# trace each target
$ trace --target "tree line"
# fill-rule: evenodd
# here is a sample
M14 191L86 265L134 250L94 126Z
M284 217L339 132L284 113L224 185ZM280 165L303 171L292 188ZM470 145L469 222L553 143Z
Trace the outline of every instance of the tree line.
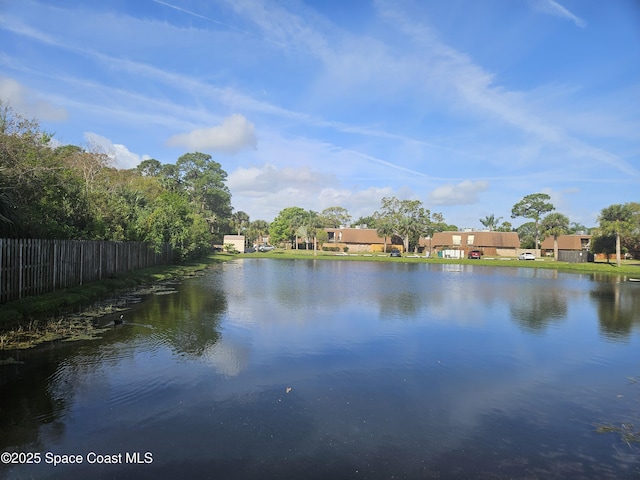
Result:
M177 260L194 258L211 251L213 242L220 241L232 221L231 195L225 183L227 174L209 155L197 152L184 154L173 164L163 164L154 159L144 160L134 169L116 169L111 164L110 157L98 148L69 145L53 147L52 135L42 130L37 121L21 117L9 106L0 102L0 237L11 238L74 239L146 242L157 248L164 242L171 245Z
M401 200L394 197L384 197L377 211L353 221L346 209L336 205L318 212L294 206L283 209L271 223L263 220L251 221L247 213L233 210L230 191L226 185L227 173L210 155L198 152L184 154L174 163L162 163L154 159L143 160L135 169L118 169L113 167L108 154L93 146L83 147L68 145L53 147L53 135L42 130L37 121L20 116L8 105L0 102L0 237L78 239L147 242L156 247L169 242L179 260L198 257L210 251L213 245L222 243L223 235L232 232L245 235L248 246L268 235L273 244L308 245L326 242L326 228L347 225L365 225L376 230L386 243L402 242L406 251L415 250L421 239L440 231L456 231L459 227L447 223L441 213L432 212L418 200ZM556 212L547 194L535 193L526 196L512 207L511 218L521 217L531 220L516 228L492 213L479 221L491 231L518 231L522 248L539 248L541 239L553 235L557 259L557 237L564 234L591 231L593 253L616 254L619 260L623 251L640 258L640 204L632 202L610 206L602 210L598 218L599 226L589 229Z

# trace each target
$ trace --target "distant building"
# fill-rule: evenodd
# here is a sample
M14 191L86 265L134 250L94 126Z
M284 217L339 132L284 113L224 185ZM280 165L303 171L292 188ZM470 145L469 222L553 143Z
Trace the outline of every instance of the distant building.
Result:
M558 236L558 261L564 261L574 263L590 262L594 260L594 256L590 253L591 241L591 235L571 234L573 235L562 235ZM541 245L541 249L544 254L550 256L554 255L554 238L551 236L544 239Z
M459 258L467 256L470 251L475 250L480 250L483 255L496 256L507 256L512 257L517 256L520 245L520 241L517 232L473 231L458 231L456 232L448 231L446 232L436 232L431 239L422 240L420 244L426 244L428 249L433 250L438 256Z
M226 246L230 244L237 252L244 253L245 249L245 235L224 235L223 242L223 247L226 251Z
M385 239L377 233L376 229L362 228L324 228L328 236L328 240L322 247L335 247L342 251L347 246L349 252L383 252L384 249ZM395 236L386 238L387 252L393 247L403 251L402 240Z

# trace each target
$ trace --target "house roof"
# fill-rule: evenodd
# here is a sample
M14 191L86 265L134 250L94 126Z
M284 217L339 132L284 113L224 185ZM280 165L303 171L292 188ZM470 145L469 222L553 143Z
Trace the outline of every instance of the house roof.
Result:
M374 229L350 228L324 228L328 232L335 232L336 239L335 240L342 243L367 244L384 244L385 242L384 238L378 235L377 231ZM387 237L387 244L391 244L391 239ZM339 237L339 232L342 235Z
M446 232L436 232L433 236L431 243L433 247L456 246L467 247L486 247L509 248L520 248L520 242L517 232L498 232L488 231L456 232L448 231Z
M582 240L590 241L592 235L559 235L558 238L558 250L582 250ZM552 236L546 238L542 241L541 248L550 250L554 248L554 240Z

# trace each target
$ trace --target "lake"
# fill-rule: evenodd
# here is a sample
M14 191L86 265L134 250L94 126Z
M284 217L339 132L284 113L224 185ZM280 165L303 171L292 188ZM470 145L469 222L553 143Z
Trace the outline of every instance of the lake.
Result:
M61 343L31 351L0 352L23 363L0 366L0 449L3 453L0 478L79 478L342 479L638 479L640 473L640 382L640 284L546 270L415 263L293 260L246 258L215 266L199 277L188 279L163 294L147 295L125 313L125 325L111 326L99 340Z

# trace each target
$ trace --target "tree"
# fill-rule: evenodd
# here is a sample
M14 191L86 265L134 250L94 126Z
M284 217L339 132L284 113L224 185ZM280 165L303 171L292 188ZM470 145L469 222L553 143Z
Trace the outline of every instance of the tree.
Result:
M377 234L383 237L384 241L384 253L388 252L387 251L387 238L391 237L395 232L393 224L390 218L384 217L383 215L377 212L373 215L376 215L375 222Z
M536 236L536 227L534 222L526 222L516 229L517 233L520 240L520 248L526 249L535 248Z
M296 237L296 231L301 224L301 219L305 213L304 209L297 207L287 207L279 212L279 213L269 226L269 233L271 242L274 244L285 242L292 242Z
M348 225L351 220L351 217L346 209L342 207L337 206L333 206L325 209L321 212L322 219L325 227L337 228L343 225Z
M616 253L616 240L615 236L611 235L610 236L604 235L597 235L592 238L591 243L591 252L595 254L601 253L605 254L608 264L610 256L611 255Z
M381 210L374 213L376 221L376 229L379 235L384 236L385 240L384 245L385 253L386 251L386 238L395 235L400 236L401 206L401 201L394 197L383 197L381 201Z
M231 223L234 229L237 233L237 235L241 235L250 225L250 217L246 212L242 211L237 211L232 214L231 219Z
M4 227L8 228L13 223L12 219L15 206L13 197L11 193L11 187L5 184L3 173L5 169L0 166L0 233L2 233Z
M396 235L400 236L403 240L404 247L405 251L409 251L412 244L416 250L421 237L428 234L432 224L430 211L421 207L422 203L418 200L399 200L394 197L384 197L381 202L381 207L380 211L374 214L378 234L385 237L385 251L386 249L386 237Z
M532 219L534 220L535 230L535 246L536 252L539 248L539 222L542 215L552 211L556 208L547 200L550 200L550 196L543 193L538 193L527 195L519 202L513 206L511 218L522 217Z
M566 234L569 230L569 218L558 212L547 215L541 222L541 230L544 237L553 236L554 242L554 260L557 261L558 257L558 236Z
M630 204L615 204L603 209L598 219L599 225L598 232L600 236L615 236L616 242L616 252L617 266L621 266L621 237L627 235L631 235L634 229L634 221L633 223L634 212Z
M513 227L511 223L507 221L504 221L500 226L496 228L496 231L503 232L511 232L513 231Z
M153 176L153 177L157 176L161 173L162 169L162 163L155 159L146 159L141 161L139 165L136 167L136 171L143 176Z
M417 250L420 238L425 235L430 223L430 211L421 207L422 203L418 200L406 200L401 202L399 233L404 239L404 246L406 251L410 250L412 244L415 252Z
M182 183L190 199L202 211L209 211L223 218L231 217L230 192L225 183L227 175L218 162L213 161L210 155L198 152L181 155L176 163Z
M323 216L314 211L310 210L305 213L303 220L303 226L306 232L307 245L309 243L309 239L313 239L314 256L317 255L317 238L318 232L323 226Z
M255 244L258 237L266 237L269 233L269 223L264 220L255 220L250 223L246 233L248 245L252 245Z
M480 219L481 224L487 228L491 231L496 229L498 226L498 224L502 218L503 217L498 217L496 218L494 214L490 214L492 215L487 216L483 219Z
M203 217L195 211L194 206L188 200L186 196L171 192L165 192L155 201L151 208L147 209L137 222L139 234L142 240L148 242L157 249L163 243L169 243L172 247L177 260L183 260L200 256L209 250L211 243L211 238L207 223Z
M622 246L636 259L640 258L640 203L634 202L629 202L628 205L632 213L631 221L632 225L632 231L621 239Z
M369 228L373 229L377 228L375 216L366 216L362 217L362 216L356 220L351 224L356 225L366 225L368 229Z
M590 229L585 226L584 225L577 222L571 222L570 224L568 233L571 234L589 234Z

